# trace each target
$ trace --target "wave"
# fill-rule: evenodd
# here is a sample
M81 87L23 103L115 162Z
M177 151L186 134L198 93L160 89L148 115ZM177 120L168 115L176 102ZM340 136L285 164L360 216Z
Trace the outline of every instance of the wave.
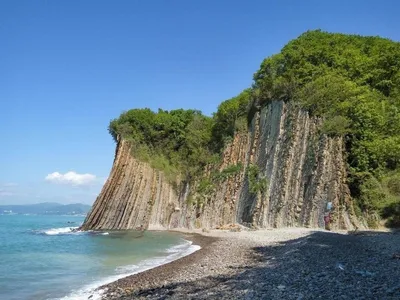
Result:
M75 226L77 227L65 227L46 229L39 230L35 230L29 231L35 233L33 234L46 235L51 235L49 236L58 235L80 235L84 234L103 235L109 235L109 233L108 232L100 231L90 231L92 230L86 231L82 231L78 230L79 226Z
M68 234L79 233L79 231L77 231L78 227L64 227L60 228L54 228L46 230L43 230L42 233L46 235L55 235Z
M99 289L99 287L125 277L143 272L173 261L198 251L201 247L197 245L192 245L192 241L183 240L183 243L172 247L166 250L166 254L167 255L144 260L136 265L130 265L116 268L117 275L110 276L101 280L85 286L81 289L77 290L59 300L76 300L87 299L90 297L91 300L100 300L105 290Z

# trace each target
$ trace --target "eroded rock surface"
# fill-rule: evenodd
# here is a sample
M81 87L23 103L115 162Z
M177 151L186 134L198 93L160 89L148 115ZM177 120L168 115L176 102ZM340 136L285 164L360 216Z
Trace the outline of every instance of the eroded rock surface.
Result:
M309 117L308 113L283 102L275 101L256 113L247 133L238 133L224 152L220 170L232 165L242 164L241 171L223 180L214 183L213 192L205 197L201 206L190 201L189 196L195 189L197 182L190 184L179 181L170 184L161 171L151 168L149 164L137 160L128 142L122 140L118 142L114 163L109 177L82 226L84 230L134 229L139 228L161 229L174 228L213 228L227 224L239 223L259 228L304 226L309 227L324 227L323 217L327 203L332 202L332 228L350 229L359 226L353 212L349 190L346 181L346 174L343 139L337 138L330 138L319 133L320 120ZM251 192L247 172L250 165L257 166L260 178L265 178L267 183L265 191Z

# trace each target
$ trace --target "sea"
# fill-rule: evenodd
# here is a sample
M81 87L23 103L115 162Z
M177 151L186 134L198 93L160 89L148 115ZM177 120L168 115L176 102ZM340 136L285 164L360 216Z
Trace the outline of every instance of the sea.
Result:
M84 222L84 216L16 215L0 215L0 299L17 300L27 299L32 300L58 299L69 300L86 299L91 295L93 300L98 299L101 293L95 290L100 286L129 275L138 273L172 261L192 253L200 248L183 238L179 233L160 231L79 232L75 230Z

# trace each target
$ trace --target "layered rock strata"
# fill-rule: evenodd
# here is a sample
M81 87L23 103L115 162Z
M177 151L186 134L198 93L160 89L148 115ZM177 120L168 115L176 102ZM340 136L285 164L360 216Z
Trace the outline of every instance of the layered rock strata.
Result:
M129 143L123 140L118 141L114 163L109 177L81 228L85 230L135 229L140 228L160 229L183 228L213 228L228 224L237 223L260 228L269 228L303 226L308 227L323 227L327 203L332 203L331 220L332 228L350 229L359 225L353 213L350 195L346 180L345 154L344 143L341 138L331 138L319 132L321 120L310 117L308 113L281 101L274 101L255 113L247 133L238 133L224 151L221 165L217 167L222 171L228 166L241 165L241 170L222 180L214 181L211 193L201 196L201 201L192 201L200 197L195 191L199 182L186 183L177 179L174 183L169 182L162 172L154 169L150 165L135 158ZM257 177L265 181L264 189L257 191L252 190L247 170L253 166L257 167L258 173ZM205 177L210 172L210 168L205 169Z

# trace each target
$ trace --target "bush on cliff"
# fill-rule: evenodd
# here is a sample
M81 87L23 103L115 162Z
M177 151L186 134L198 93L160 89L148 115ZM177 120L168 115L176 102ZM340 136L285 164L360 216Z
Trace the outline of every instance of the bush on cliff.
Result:
M190 180L200 174L205 165L218 161L216 160L227 141L232 138L236 131L245 129L243 125L250 99L250 90L246 90L237 96L221 103L213 117L207 117L197 110L185 110L181 109L168 111L160 109L156 113L148 109L133 109L122 113L120 117L111 121L108 129L116 142L118 134L124 139L132 142L137 158L150 162L152 166L164 171L174 169L184 176L184 180Z
M200 111L179 109L170 111L160 110L156 113L148 109L133 109L121 114L119 118L112 121L109 126L109 131L115 140L119 134L124 139L131 141L135 149L141 149L141 155L146 156L148 161L155 167L164 171L165 167L172 167L183 173L189 178L201 170L208 161L211 153L208 146L211 140L211 134L212 118L202 115Z
M287 44L280 53L267 58L262 63L260 68L254 75L254 83L251 89L246 89L238 96L221 103L213 117L204 116L198 110L176 110L168 111L160 110L156 113L148 109L135 109L125 112L121 116L110 123L109 130L115 140L119 134L122 138L132 141L150 162L157 156L159 160L152 164L160 169L175 170L184 175L187 181L201 175L204 166L211 163L218 164L218 156L237 131L245 131L257 111L272 100L290 101L309 111L311 115L322 118L324 122L321 128L321 132L330 136L340 136L344 138L346 145L350 189L361 210L373 214L380 211L384 216L395 220L399 219L397 206L391 203L400 203L400 196L394 194L388 187L398 183L388 183L386 179L399 172L400 166L400 44L380 37L364 37L356 35L333 34L317 30L307 32ZM395 216L387 216L389 211Z

